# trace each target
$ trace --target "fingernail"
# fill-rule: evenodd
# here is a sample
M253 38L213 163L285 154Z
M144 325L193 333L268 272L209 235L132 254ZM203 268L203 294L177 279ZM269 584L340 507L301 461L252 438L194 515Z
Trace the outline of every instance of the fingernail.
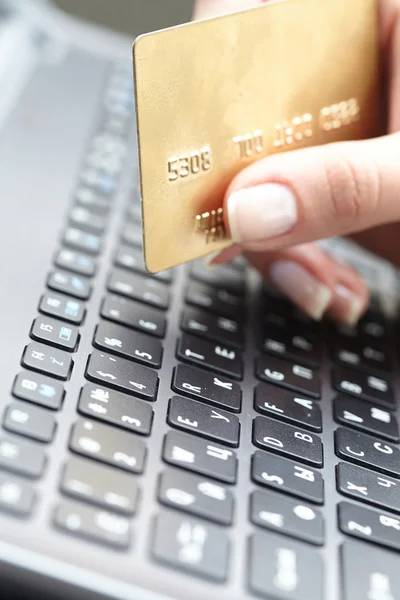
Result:
M288 187L278 184L271 183L244 189L235 192L228 198L227 207L229 224L233 240L237 242L260 241L277 236L289 231L295 224L297 220L297 206L295 197Z
M333 313L343 322L348 325L353 326L357 324L363 312L364 304L361 298L356 294L345 286L338 284L335 288L335 294L332 309Z
M269 274L271 280L273 284L307 314L315 320L320 320L323 316L332 300L332 294L328 287L324 285L314 277L305 269L295 262L287 261L278 261L271 266Z

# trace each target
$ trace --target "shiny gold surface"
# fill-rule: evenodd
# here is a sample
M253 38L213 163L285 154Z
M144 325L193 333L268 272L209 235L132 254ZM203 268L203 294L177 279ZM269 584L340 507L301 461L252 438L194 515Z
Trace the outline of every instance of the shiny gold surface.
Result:
M279 0L247 11L188 24L142 36L136 40L133 50L139 145L141 188L143 206L145 259L149 271L156 272L196 258L230 245L219 220L213 231L212 216L221 207L224 191L234 175L253 161L269 154L342 140L372 137L380 134L378 33L376 0Z

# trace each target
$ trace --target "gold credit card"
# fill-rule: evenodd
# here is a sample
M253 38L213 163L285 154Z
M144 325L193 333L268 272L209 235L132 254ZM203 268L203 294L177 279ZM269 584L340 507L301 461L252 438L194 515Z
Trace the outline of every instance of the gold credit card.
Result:
M224 227L222 204L224 193L233 176L253 161L270 154L343 140L356 140L381 134L377 0L278 0L241 12L187 24L141 36L135 41L133 49L145 257L147 269L154 273L206 255L232 244Z

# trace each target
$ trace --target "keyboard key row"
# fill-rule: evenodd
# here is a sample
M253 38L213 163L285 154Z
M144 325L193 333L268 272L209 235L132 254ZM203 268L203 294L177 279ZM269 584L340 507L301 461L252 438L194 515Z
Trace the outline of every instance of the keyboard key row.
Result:
M93 344L98 349L114 353L124 358L126 358L153 368L160 368L162 359L163 350L161 342L153 337L129 330L128 328L102 321L97 326L94 337Z
M264 356L258 359L256 366L256 376L260 379L273 384L319 399L321 396L321 385L319 373L302 365L292 363L282 359L271 356Z
M342 428L339 428L335 433L335 450L338 457L343 459L400 479L400 449L393 445L364 434Z
M125 517L118 515L99 509L86 506L77 502L63 501L57 508L54 517L54 523L56 527L78 536L107 544L123 549L127 549L131 542L131 528L130 521Z
M272 385L266 384L258 384L255 389L254 402L254 407L256 411L266 415L312 431L318 432L322 432L322 414L321 409L318 403L308 398L299 397L294 393L288 390L282 389Z
M395 512L400 513L400 481L392 478L351 464L343 463L339 463L336 468L336 478L338 491L342 494L351 498Z
M169 431L165 437L163 448L163 459L168 463L220 481L232 484L236 482L237 468L237 458L234 452L225 448L197 437L174 431Z
M266 327L266 332L260 344L262 351L279 356L288 360L301 363L312 368L318 368L321 363L322 357L317 344L310 336L299 334L292 335L291 333L283 331L281 328Z
M164 505L184 511L198 517L213 521L222 525L231 525L233 521L234 511L234 499L231 491L221 485L204 478L178 471L167 470L160 476L158 491L158 499Z
M12 392L15 397L55 410L59 410L62 405L65 393L63 386L60 382L56 381L38 373L25 371L18 374L14 382Z
M239 352L235 349L224 345L214 344L211 342L197 338L188 334L183 334L178 343L177 352L177 358L181 360L222 374L240 380L243 378L243 363Z
M92 384L85 384L81 391L78 407L78 412L84 415L146 436L150 435L153 421L153 411L150 405L143 401L119 392Z
M77 346L79 338L79 330L76 326L70 325L66 325L59 321L48 317L37 317L33 322L30 334L31 338L39 342L50 344L52 346L71 352L75 350Z
M339 396L334 401L334 416L336 421L347 426L364 431L395 442L400 442L398 424L394 415L379 406L374 406L364 401L343 396Z
M170 296L168 288L154 278L147 278L137 275L133 275L120 270L114 270L111 274L108 281L107 288L111 293L120 294L132 300L138 301L163 310L167 310L170 303Z
M262 485L308 501L317 504L324 504L324 481L321 473L296 462L275 455L260 451L256 451L252 458L252 462L251 473L253 481Z
M90 356L87 364L85 376L91 381L110 387L129 394L136 395L146 400L155 401L157 395L159 380L156 372L146 367L132 363L131 361L95 350Z
M318 436L289 425L264 417L255 417L253 424L253 443L257 446L288 457L293 458L310 465L322 468L323 464L323 446L321 440Z
M64 380L68 379L73 365L73 361L70 355L64 351L52 348L44 344L33 342L26 346L21 361L22 366L44 374L49 375L58 379Z
M3 420L3 427L9 431L41 442L48 443L52 441L54 437L56 429L56 421L53 413L29 403L16 401L8 405Z
M119 470L84 459L71 457L63 470L61 489L64 493L76 499L90 502L127 515L132 515L136 512L139 494L137 482L130 475Z
M172 384L172 389L176 392L221 408L234 412L241 412L242 392L238 383L230 381L224 377L184 364L178 364L174 370Z
M74 425L70 441L70 449L77 453L111 465L118 468L135 473L142 473L144 469L147 451L144 442L127 432L88 420L82 419Z
M376 544L385 546L398 551L400 547L399 530L400 532L400 519L386 513L382 513L376 510L352 504L345 502L341 502L338 507L338 517L340 530L344 533Z
M256 533L252 536L250 547L250 570L249 577L251 590L263 598L297 600L322 600L324 591L323 565L321 556L314 550L301 543L287 539L277 534Z
M101 315L103 318L159 338L164 338L166 331L166 320L164 314L152 308L147 307L139 303L114 295L108 295L104 300L101 307Z
M225 343L239 348L243 347L244 336L243 331L238 321L232 320L225 317L214 315L193 307L188 307L183 311L181 322L181 327L183 331L202 337L213 342Z
M252 494L251 501L251 520L254 524L264 528L279 532L283 534L318 546L322 546L324 542L324 522L321 513L317 510L306 505L301 504L297 501L274 492L265 492L257 491Z
M186 398L175 396L170 400L168 409L167 418L168 424L176 428L194 432L203 437L234 447L238 447L240 435L240 424L237 416L222 410L211 407L199 402Z

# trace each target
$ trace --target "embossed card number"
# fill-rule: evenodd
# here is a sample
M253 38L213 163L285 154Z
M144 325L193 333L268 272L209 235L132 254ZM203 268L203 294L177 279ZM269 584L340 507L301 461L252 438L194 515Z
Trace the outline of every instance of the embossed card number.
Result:
M275 137L271 150L285 148L289 149L297 144L314 137L314 125L317 121L316 128L328 133L351 124L360 119L360 107L357 99L353 98L323 108L319 111L318 120L314 119L313 115L309 113L295 117L289 121L283 121L275 125ZM199 174L210 170L212 166L212 156L210 147L205 147L200 150L168 159L168 172L170 181L175 181ZM248 159L263 154L265 149L264 133L261 129L252 132L232 138L239 159Z
M212 165L211 162L212 158L210 148L205 147L198 151L195 151L189 154L183 154L178 157L173 157L168 160L168 166L169 180L174 181L185 178L190 176L194 176L202 172L210 170Z

